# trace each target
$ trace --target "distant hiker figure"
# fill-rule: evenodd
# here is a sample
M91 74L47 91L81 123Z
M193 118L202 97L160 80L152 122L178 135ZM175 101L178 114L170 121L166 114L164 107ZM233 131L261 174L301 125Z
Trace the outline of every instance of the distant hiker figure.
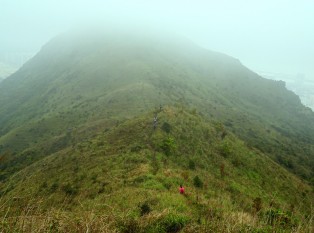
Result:
M157 114L154 118L154 121L153 124L155 130L157 126L157 120L158 122L157 118Z
M179 190L180 194L185 194L185 190L183 186L181 184Z

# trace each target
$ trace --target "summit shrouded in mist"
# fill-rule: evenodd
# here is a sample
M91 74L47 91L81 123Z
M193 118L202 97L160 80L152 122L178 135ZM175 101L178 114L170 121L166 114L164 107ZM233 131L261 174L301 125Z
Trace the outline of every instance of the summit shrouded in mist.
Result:
M302 73L312 81L314 72L312 63L314 51L313 42L314 38L313 29L313 2L305 0L275 1L266 0L261 2L255 1L250 2L242 0L226 1L181 1L175 0L170 2L165 0L153 1L138 0L122 1L113 0L101 1L96 0L88 1L84 0L76 1L72 0L64 1L59 0L47 1L29 0L25 2L14 0L1 0L2 15L0 13L0 59L15 53L36 53L45 42L55 35L74 27L81 28L90 24L122 26L126 29L132 25L144 25L148 27L160 27L184 35L204 47L225 53L238 58L250 68L256 71L293 74Z

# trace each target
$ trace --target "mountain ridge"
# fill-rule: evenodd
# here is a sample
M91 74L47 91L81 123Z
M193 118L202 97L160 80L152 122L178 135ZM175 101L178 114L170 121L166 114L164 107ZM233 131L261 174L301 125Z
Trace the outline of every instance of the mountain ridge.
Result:
M313 114L301 105L300 100L295 94L287 91L283 83L264 79L241 65L238 60L225 55L208 51L196 46L185 40L176 44L176 39L168 40L148 36L144 38L133 34L126 39L127 34L105 34L96 35L63 35L55 38L49 43L31 60L18 71L0 85L1 116L0 121L2 127L0 133L0 153L11 150L19 156L36 141L34 147L44 151L42 155L49 154L49 150L42 149L50 139L53 148L54 139L66 137L68 128L96 128L95 123L111 125L142 113L159 105L179 103L184 106L193 106L204 115L222 122L229 129L252 146L268 153L270 157L306 179L313 177L313 137Z

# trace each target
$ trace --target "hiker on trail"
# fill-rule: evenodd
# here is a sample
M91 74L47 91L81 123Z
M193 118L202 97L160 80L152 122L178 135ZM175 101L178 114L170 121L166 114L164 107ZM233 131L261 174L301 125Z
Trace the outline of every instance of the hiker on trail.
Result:
M179 190L180 194L185 194L185 190L183 186L181 184Z

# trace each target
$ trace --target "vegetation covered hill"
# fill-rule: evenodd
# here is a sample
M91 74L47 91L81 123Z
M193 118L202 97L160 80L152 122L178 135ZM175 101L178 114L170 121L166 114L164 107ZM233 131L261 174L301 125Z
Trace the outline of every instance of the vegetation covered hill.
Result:
M88 231L119 232L226 232L289 232L293 231L308 232L312 231L314 159L314 112L302 105L298 97L286 89L284 83L264 79L246 68L237 60L226 55L206 50L178 37L116 31L95 33L65 34L57 37L43 47L39 53L14 74L0 83L0 230L5 232L18 231L84 232ZM159 112L157 129L153 131L153 119L155 112ZM177 193L180 183L186 187L186 196ZM160 105L165 108L159 113Z
M109 129L101 128L100 133L84 141L78 142L36 162L12 176L7 182L1 185L0 226L3 232L23 231L30 232L154 232L310 232L313 228L312 222L313 212L312 208L313 194L311 188L296 177L272 161L269 157L257 150L248 148L244 142L240 140L220 123L207 120L193 110L187 110L181 107L165 107L162 111L158 111L158 125L154 131L153 118L156 112L149 112L122 122ZM178 188L181 183L186 189L186 195L179 194Z
M201 48L184 39L172 36L159 36L117 31L92 34L66 34L57 37L43 47L39 53L14 74L0 84L0 153L3 161L0 165L0 179L4 180L14 173L42 157L46 156L68 146L75 140L79 141L105 127L109 129L120 121L139 115L159 105L179 103L184 106L195 108L205 116L221 122L230 130L251 146L257 148L299 176L310 181L314 175L314 115L312 111L301 104L299 98L285 88L284 83L268 80L260 77L243 66L236 59ZM75 139L71 137L72 130L78 135Z

